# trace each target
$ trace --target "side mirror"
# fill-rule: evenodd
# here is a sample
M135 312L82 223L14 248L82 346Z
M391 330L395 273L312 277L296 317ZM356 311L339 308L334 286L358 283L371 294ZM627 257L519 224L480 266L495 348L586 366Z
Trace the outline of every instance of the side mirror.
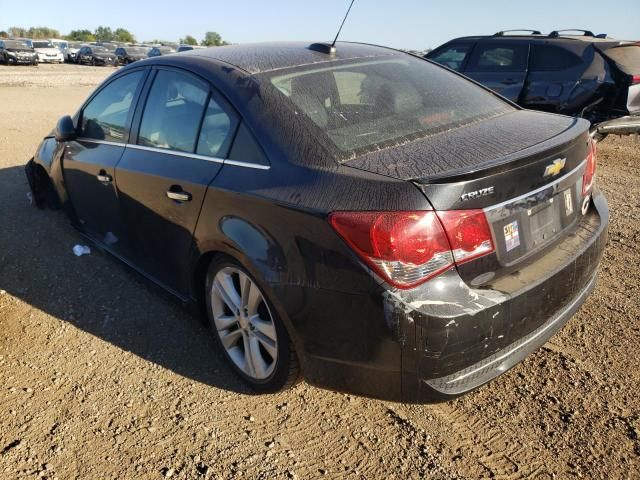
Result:
M62 142L70 141L75 139L77 135L76 130L71 117L67 115L61 118L58 122L55 129L55 137L57 141Z

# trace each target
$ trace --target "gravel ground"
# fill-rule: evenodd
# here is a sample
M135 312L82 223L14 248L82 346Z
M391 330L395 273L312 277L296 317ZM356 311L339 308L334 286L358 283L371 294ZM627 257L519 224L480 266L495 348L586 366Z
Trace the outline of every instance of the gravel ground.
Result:
M611 234L597 288L575 317L542 349L496 381L454 402L432 406L391 404L317 389L302 383L284 394L253 396L230 373L204 326L168 297L111 258L96 252L78 259L70 251L75 243L84 243L61 212L41 211L29 205L23 165L61 114L73 113L97 83L114 69L66 66L0 67L0 192L0 403L0 478L311 478L315 477L382 478L640 478L640 331L639 327L640 241L640 144L628 139L608 138L599 148L598 182L608 196L612 212Z

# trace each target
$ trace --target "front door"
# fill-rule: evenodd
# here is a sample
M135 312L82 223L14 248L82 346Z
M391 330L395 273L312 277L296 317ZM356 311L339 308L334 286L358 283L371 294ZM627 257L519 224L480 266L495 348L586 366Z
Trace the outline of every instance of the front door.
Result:
M116 170L119 198L133 252L133 263L162 284L178 293L186 293L190 283L185 272L193 234L207 188L221 168L235 129L236 121L228 106L212 92L208 84L189 74L168 69L160 69L156 72L141 116L136 141L128 145Z
M145 71L139 70L115 79L100 90L83 109L79 118L78 137L75 141L67 142L63 158L63 172L67 191L77 219L87 234L99 242L108 246L117 253L126 254L126 235L118 201L115 180L115 168L125 150L130 120Z
M526 80L529 48L528 43L512 43L501 41L481 42L476 45L465 69L464 74L484 85L517 104L519 100Z

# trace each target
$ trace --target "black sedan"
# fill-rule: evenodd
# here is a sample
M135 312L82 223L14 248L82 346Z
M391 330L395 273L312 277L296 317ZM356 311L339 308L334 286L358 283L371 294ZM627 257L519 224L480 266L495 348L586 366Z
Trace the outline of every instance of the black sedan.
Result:
M95 46L85 46L81 47L77 54L76 59L77 63L81 64L97 66L114 66L116 63L116 55L114 51L111 51L104 47L100 46Z
M314 385L381 398L415 402L446 400L477 387L504 372L540 346L570 318L592 291L606 240L609 219L607 202L595 183L596 151L586 120L523 110L459 75L423 59L391 49L339 41L335 52L326 44L279 43L220 47L145 60L119 70L101 85L73 117L63 117L26 167L36 204L63 207L82 234L188 304L201 307L230 366L258 392L273 392L291 385L302 375Z
M141 60L147 58L150 48L144 47L119 47L115 49L116 60L119 65L127 65L136 61Z
M7 65L15 65L20 64L37 65L38 59L37 55L34 49L28 46L27 44L17 40L0 40L0 63Z

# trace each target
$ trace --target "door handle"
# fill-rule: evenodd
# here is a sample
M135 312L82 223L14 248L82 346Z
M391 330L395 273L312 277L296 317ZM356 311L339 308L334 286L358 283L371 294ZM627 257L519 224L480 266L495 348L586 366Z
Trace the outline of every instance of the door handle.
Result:
M190 193L183 191L181 187L174 185L166 192L167 197L170 199L181 202L187 202L192 200L192 196Z
M100 170L100 171L96 176L96 177L100 182L105 183L111 183L113 179L111 175L107 174L104 170Z
M518 83L518 81L512 79L508 79L501 82L501 83L505 85L513 85Z

